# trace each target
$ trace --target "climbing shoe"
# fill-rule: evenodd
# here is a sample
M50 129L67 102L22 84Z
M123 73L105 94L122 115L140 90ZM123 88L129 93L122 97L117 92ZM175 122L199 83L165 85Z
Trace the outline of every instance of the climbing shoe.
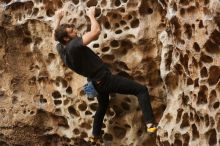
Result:
M89 141L92 145L96 145L99 141L99 137L97 137L91 136L90 138L89 136Z
M149 134L153 133L151 134L156 133L157 129L157 128L156 124L152 124L149 126L147 126L147 133L151 133Z

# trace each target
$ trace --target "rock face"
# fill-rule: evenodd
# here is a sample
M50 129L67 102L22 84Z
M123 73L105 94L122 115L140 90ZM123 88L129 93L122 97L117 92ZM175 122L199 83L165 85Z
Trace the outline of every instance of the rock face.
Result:
M219 57L220 49L220 2L215 0L211 1L180 1L174 3L174 1L164 4L167 11L166 16L167 26L166 30L159 34L159 38L162 44L161 53L161 62L160 67L161 77L165 85L167 93L167 107L160 122L161 129L158 132L158 145L180 145L189 146L200 145L204 146L213 145L220 145L220 139L219 135L220 129L219 107L220 81L220 61Z
M106 0L18 0L0 0L0 74L1 78L0 83L0 145L7 146L15 145L30 146L59 146L63 145L84 146L89 146L88 139L91 135L93 116L97 107L96 99L87 99L81 88L86 83L86 79L78 75L66 67L61 60L55 48L56 43L53 38L54 22L56 11L63 8L65 15L61 23L73 23L82 34L86 32L90 23L85 14L85 8L96 5L96 17L102 28L101 36L89 45L103 60L115 74L127 77L147 86L152 97L152 103L156 119L159 124L159 128L156 139L150 137L146 134L141 111L138 106L138 100L133 96L116 94L111 96L110 106L104 120L103 129L103 141L98 145L119 146L144 146L148 145L175 146L195 146L220 145L220 108L220 84L219 80L220 76L220 0L203 0L199 1L179 0L175 1L171 0L114 0L110 1Z

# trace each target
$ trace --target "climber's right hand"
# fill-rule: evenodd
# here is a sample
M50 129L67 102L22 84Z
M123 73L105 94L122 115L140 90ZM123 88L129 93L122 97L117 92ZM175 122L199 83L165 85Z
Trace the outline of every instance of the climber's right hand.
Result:
M91 6L93 7L88 8L86 12L86 15L89 17L94 17L95 15L95 6Z
M60 20L62 19L64 15L64 11L63 10L59 10L60 11L57 11L56 17L59 21Z

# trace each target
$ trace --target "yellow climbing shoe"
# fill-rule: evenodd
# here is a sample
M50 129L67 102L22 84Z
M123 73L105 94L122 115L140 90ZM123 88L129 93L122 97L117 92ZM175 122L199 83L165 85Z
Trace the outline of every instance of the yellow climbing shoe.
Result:
M146 125L148 134L149 133L156 133L157 129L157 124L153 123L149 123L147 124Z
M157 131L157 127L149 127L151 128L147 128L147 132L150 133L155 133Z

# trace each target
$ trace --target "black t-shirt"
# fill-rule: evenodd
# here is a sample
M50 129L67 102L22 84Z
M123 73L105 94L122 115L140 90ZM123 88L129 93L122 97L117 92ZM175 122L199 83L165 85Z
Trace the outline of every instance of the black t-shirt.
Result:
M81 37L77 37L73 39L65 46L59 43L57 45L57 49L61 58L64 62L64 64L77 73L83 76L88 78L88 79L93 81L100 80L105 77L105 75L109 73L110 72L106 65L103 62L99 57L99 56L94 53L90 48L84 45L83 44L82 39Z

